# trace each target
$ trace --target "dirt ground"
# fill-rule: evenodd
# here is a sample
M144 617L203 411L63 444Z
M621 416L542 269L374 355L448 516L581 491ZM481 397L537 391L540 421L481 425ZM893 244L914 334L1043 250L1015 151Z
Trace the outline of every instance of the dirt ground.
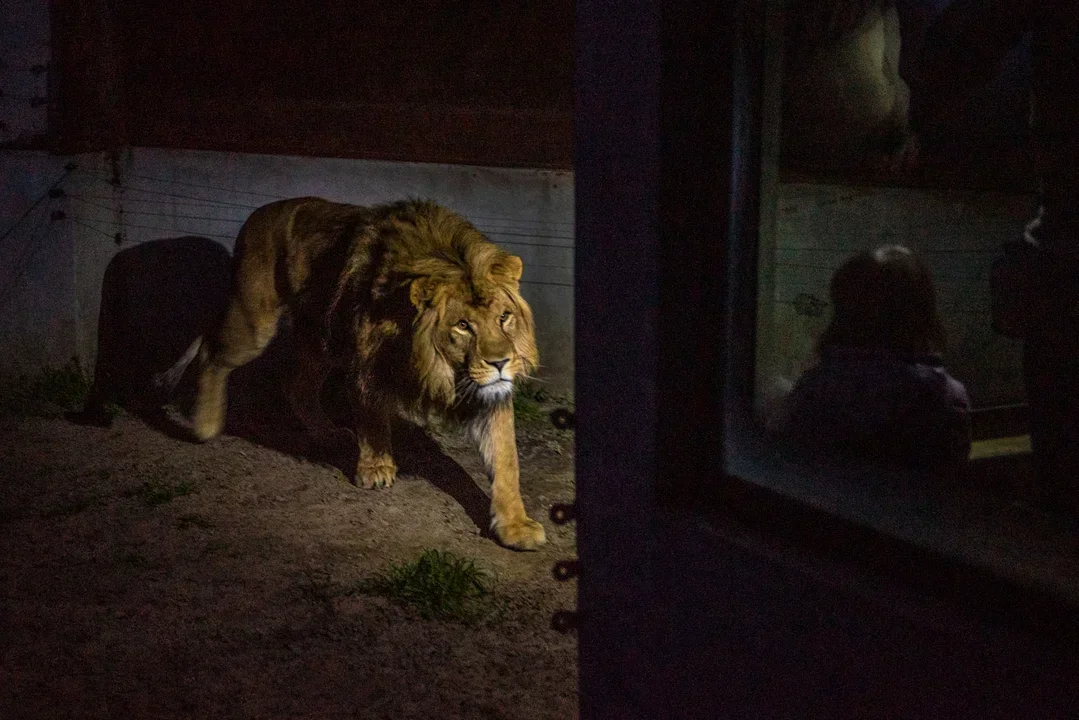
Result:
M261 400L245 399L234 382L226 435L200 446L169 433L167 425L122 412L110 428L83 426L54 416L0 418L0 718L499 718L530 719L576 717L576 638L550 629L551 613L575 606L575 582L557 583L550 572L554 561L575 556L573 526L555 526L547 515L552 504L573 501L573 432L554 430L544 412L518 422L523 492L528 512L546 526L548 545L537 553L518 553L500 547L485 534L489 487L475 452L458 433L401 427L394 437L401 477L391 489L365 490L351 485L340 468L313 455L271 391ZM412 607L353 591L358 583L392 563L413 560L425 547L450 551L497 575L496 592L507 602L504 614L472 624L422 619Z

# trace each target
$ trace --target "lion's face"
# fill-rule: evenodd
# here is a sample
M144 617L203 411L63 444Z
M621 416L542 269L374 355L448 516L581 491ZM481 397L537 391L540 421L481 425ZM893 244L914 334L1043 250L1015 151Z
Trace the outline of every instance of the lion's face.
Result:
M474 396L487 404L505 400L511 393L514 379L527 374L530 368L529 360L519 351L524 336L531 335L520 307L524 300L516 302L506 293L501 293L493 299L478 303L468 303L452 300L446 306L437 340L444 355L455 368L457 392L464 399Z
M504 275L494 274L481 295L472 284L464 282L445 283L428 289L430 301L421 308L417 320L420 349L429 344L432 351L426 358L442 366L430 375L441 375L442 384L453 388L449 396L458 401L476 401L489 406L507 400L512 394L514 380L528 375L536 366L538 360L531 309L517 291L519 259L513 266L514 273Z

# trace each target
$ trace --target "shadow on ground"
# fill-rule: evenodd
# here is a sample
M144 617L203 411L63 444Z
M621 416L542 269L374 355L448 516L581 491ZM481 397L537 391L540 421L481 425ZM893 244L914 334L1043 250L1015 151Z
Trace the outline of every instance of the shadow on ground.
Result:
M278 451L336 467L350 482L355 482L357 451L353 449L343 453L329 453L315 444L291 411L284 390L290 365L289 340L285 332L260 358L234 372L229 384L229 406L225 432ZM459 504L485 537L488 533L490 500L464 468L444 452L422 428L405 420L398 420L393 427L392 444L400 475L412 475L422 477ZM335 384L345 380L331 374L323 391L324 404L331 405ZM330 413L338 424L348 427L347 418L339 411ZM193 395L190 390L182 402L188 408Z
M151 382L154 375L170 368L198 336L212 329L227 301L230 275L230 255L223 246L205 237L183 237L150 241L118 252L104 273L98 333L97 361L92 387L83 411L69 414L70 421L99 426L111 424L110 405L118 405L169 437L191 443L190 432L163 409L164 400ZM331 455L314 444L290 409L284 391L293 358L287 320L263 356L234 372L229 382L226 433L292 456L332 465L353 482L357 457L356 450ZM394 455L402 475L419 475L458 502L482 533L487 533L489 500L465 469L442 451L436 442L415 425L402 421L393 428ZM197 361L189 367L170 401L186 415L192 406ZM323 395L333 395L332 385L343 380L331 376Z

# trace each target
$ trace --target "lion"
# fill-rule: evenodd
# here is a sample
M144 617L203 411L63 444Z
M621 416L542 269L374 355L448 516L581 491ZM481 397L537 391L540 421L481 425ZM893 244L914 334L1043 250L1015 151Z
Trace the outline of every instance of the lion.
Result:
M333 424L319 402L317 393L331 370L344 368L359 452L354 480L365 488L390 487L398 474L390 444L390 424L398 414L422 421L433 416L464 424L478 447L492 485L490 530L502 545L519 550L536 549L546 541L543 525L527 516L519 491L519 467L512 400L515 380L526 377L539 365L532 313L519 291L523 260L499 249L462 216L430 201L411 200L365 208L309 197L276 201L255 210L242 226L235 246L229 303L216 329L196 340L177 364L159 379L159 385L174 385L197 354L200 367L191 425L196 440L207 441L221 432L226 412L226 387L230 372L260 356L276 333L282 313L289 312L294 330L298 357L288 397L296 413L318 441L333 445L352 433Z

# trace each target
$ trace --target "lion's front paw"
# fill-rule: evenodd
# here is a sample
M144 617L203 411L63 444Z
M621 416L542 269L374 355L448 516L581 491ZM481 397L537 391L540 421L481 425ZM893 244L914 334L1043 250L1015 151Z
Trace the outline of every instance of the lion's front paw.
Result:
M385 463L360 464L357 466L356 477L357 481L363 488L368 489L379 487L391 487L396 479L397 469L395 463Z
M536 550L546 542L545 530L540 523L527 517L520 520L509 522L500 522L496 519L492 525L492 529L498 541L506 547L517 550Z
M191 437L195 442L202 443L210 440L220 434L221 428L221 424L212 422L200 422L197 418L192 424L190 430Z

